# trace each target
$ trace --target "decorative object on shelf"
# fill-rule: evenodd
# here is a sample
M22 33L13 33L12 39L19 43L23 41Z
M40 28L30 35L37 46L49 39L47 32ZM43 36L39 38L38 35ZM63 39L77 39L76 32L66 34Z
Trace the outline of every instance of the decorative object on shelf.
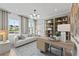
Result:
M50 19L48 22L49 23L51 23Z
M61 22L61 20L56 21L59 22Z
M52 28L48 28L48 30L52 30Z
M60 32L56 32L55 34L56 36L60 36L61 35Z
M70 24L70 19L68 15L64 15L66 16L55 17L57 18L51 19L46 20L46 36L49 37L50 37L50 34L53 38L53 34L54 36L57 31L58 33L57 28L57 26L60 24ZM70 32L66 32L66 41L69 37L70 40ZM52 32L51 34L49 33ZM50 28L51 28L51 29L50 30Z
M63 42L64 41L65 43L66 39L66 33L64 32L70 32L70 24L60 24L62 25L58 25L58 31L61 32L61 37ZM69 40L69 39L68 38L68 40Z
M48 19L50 20L46 20L46 36L49 37L53 37L53 19Z
M53 35L53 39L56 40L56 35Z
M60 32L56 32L55 34L56 38L56 40L60 40L61 36L60 38L61 35Z

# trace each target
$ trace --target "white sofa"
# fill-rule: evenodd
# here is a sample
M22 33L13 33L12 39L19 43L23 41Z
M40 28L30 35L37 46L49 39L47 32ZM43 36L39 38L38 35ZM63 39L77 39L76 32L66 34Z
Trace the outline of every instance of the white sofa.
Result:
M25 38L24 39L20 39L19 41L18 36L15 36L14 43L14 47L22 46L23 45L27 43L29 43L35 40L36 40L35 36L31 37L27 37L29 36L25 34L24 35L22 34Z

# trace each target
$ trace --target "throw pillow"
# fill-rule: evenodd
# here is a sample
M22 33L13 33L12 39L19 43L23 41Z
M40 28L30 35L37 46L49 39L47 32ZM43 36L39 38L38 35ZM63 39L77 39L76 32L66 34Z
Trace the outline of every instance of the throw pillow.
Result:
M21 35L17 37L19 38L17 39L22 40L26 38L22 35Z
M29 34L28 37L32 37L32 34Z

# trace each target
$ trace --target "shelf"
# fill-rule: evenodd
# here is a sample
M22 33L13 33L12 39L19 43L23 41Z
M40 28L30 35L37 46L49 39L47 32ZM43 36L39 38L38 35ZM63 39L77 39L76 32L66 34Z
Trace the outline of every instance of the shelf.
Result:
M51 28L55 26L46 26L47 28Z
M67 20L63 20L63 21L67 21L68 22Z
M69 24L70 23L69 20L70 18L67 16L60 16L62 17L58 17L54 19L50 19L50 21L48 20L46 20L46 29L47 35L49 38L51 34L53 36L57 31L58 33L57 28L57 26L60 24ZM67 40L68 39L70 35L69 34L68 32L66 35ZM51 30L47 30L49 29L47 28L51 28ZM51 31L52 33L49 32ZM48 23L48 21L49 21L49 22Z
M51 34L53 33L49 33L47 34Z
M51 30L45 30L48 31L53 31Z

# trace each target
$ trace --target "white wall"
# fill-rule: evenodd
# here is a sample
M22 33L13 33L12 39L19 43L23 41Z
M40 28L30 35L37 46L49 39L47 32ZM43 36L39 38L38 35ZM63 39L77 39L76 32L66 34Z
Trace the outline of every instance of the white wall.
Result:
M2 11L0 11L0 31L2 28L2 19L1 21L2 17Z
M76 54L75 55L79 56L79 43L77 42L76 41L76 40L77 39L78 39L79 39L79 38L75 37L76 38L76 39L74 39L73 37L71 37L71 41L75 43L77 50Z
M28 18L24 17L20 17L21 19L21 34L28 34Z
M8 25L7 27L8 21L8 12L5 11L0 9L0 30L8 30ZM0 36L0 40L3 40L3 38L4 37ZM6 37L6 41L8 38L9 37Z

